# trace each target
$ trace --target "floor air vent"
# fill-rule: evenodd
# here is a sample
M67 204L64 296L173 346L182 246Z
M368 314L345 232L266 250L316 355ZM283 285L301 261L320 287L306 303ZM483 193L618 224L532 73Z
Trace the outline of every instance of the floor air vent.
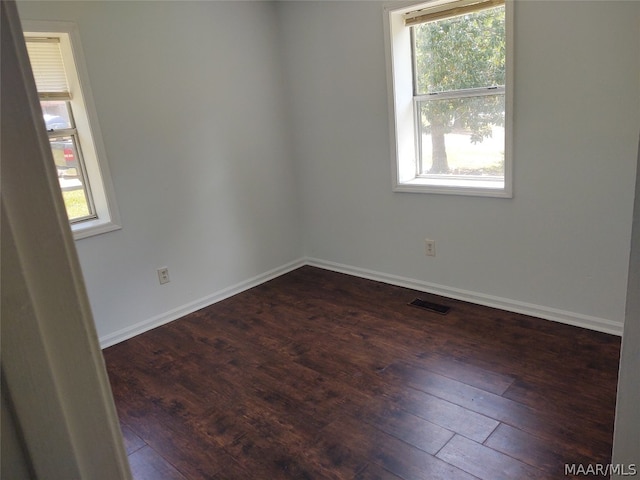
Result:
M416 298L416 299L409 303L409 305L428 310L440 314L445 315L450 311L450 307L435 303Z

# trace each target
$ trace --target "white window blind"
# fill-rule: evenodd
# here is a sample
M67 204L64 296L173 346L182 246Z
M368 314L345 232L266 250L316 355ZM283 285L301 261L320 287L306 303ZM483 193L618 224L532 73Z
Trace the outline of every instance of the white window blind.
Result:
M406 27L410 26L443 19L475 12L499 6L504 5L505 0L456 0L458 1L440 2L430 6L406 13L404 17Z
M55 38L32 38L26 38L26 44L28 53L35 79L37 90L41 100L71 100L71 95L65 71L63 57L61 52L59 39Z

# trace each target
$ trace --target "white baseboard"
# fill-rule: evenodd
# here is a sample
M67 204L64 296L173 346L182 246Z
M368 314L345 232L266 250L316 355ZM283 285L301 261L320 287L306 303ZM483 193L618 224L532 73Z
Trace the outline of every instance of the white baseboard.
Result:
M306 263L304 259L298 259L239 283L226 288L207 296L181 306L164 313L99 338L100 345L103 349L133 337L147 331L175 320L200 309L218 302L249 289L259 285L305 265Z
M306 258L306 264L308 265L372 280L451 298L522 314L615 335L622 336L623 324L611 320L518 301L455 288L408 278L360 268L314 258Z
M301 258L239 283L164 313L99 338L101 348L106 348L142 333L175 320L188 314L254 287L303 266L307 265L420 291L522 314L615 335L621 336L623 328L621 323L610 320L552 308L450 287L347 265L314 258Z

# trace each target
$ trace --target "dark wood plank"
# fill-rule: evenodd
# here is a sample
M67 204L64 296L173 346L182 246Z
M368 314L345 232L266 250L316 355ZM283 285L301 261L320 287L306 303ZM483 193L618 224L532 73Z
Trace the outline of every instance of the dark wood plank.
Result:
M131 454L147 445L140 437L136 435L134 431L129 427L127 425L121 424L121 428L124 445L127 455L131 455Z
M372 463L367 465L365 469L358 473L354 479L355 480L402 480L401 477L394 474L375 464Z
M368 423L382 431L430 454L434 454L438 451L451 439L454 434L453 432L399 408L395 407L389 407L379 412L373 412L369 414L356 416L358 420Z
M600 429L594 419L585 419L580 422L575 422L573 417L550 411L546 408L536 409L514 401L430 372L398 364L386 369L385 374L398 376L405 379L408 384L419 390L455 404L463 408L550 440L560 439L568 444L573 446L577 453L588 455L595 459L600 459L604 455L610 455L611 443L611 434ZM613 403L610 408L615 408Z
M135 418L129 418L128 423L137 434L146 439L147 445L190 480L203 480L217 477L222 470L229 472L237 472L236 478L249 478L248 472L242 470L237 461L215 443L210 442L210 438L205 436L184 419L174 418L172 414L150 406L148 411L145 415Z
M352 462L354 458L365 458L379 467L400 477L418 480L471 480L473 477L456 467L414 446L358 420L350 417L342 417L333 422L322 430L316 440L321 449L333 451L333 456L340 458L340 462Z
M597 461L592 458L579 455L571 449L555 441L545 440L502 423L486 441L484 445L546 472L550 478L561 478L564 474L565 464L582 464L586 465Z
M490 435L499 424L497 420L486 416L471 409L462 407L456 404L410 387L394 396L394 403L399 407L423 419L440 426L446 429L482 443Z
M265 437L258 434L250 434L239 438L234 442L226 447L230 454L236 458L249 472L260 472L260 476L264 478L311 480L317 478L353 478L353 472L346 477L341 474L337 468L332 472L326 472L318 457L304 454L300 447L293 444L288 444L281 441L274 441L273 436ZM255 478L255 474L248 478Z
M320 479L553 478L564 463L610 462L620 338L572 327L310 267L304 267L103 351L127 449L139 466L148 462L150 471L169 465L187 479L306 478ZM417 296L452 307L446 317L406 305ZM167 462L157 464L151 453Z
M544 480L548 479L548 474L512 458L466 438L456 435L437 455L437 457L455 466L484 480L503 480L524 479L533 480L537 479Z
M573 416L577 424L585 422L600 430L607 436L613 434L614 416L614 411L610 408L615 402L616 381L614 377L607 380L595 377L586 379L576 378L575 383L570 384L566 382L558 383L555 379L533 378L519 379L502 395L505 397L530 407L548 412L555 412L560 416ZM576 394L575 386L577 382L583 385L581 396Z
M187 480L184 476L170 464L161 456L148 446L145 446L129 456L129 461L133 478L135 480Z
M498 395L502 395L513 383L516 379L511 375L501 374L478 366L471 363L461 355L457 357L449 354L440 354L433 352L426 351L418 355L418 360L413 359L409 359L409 362L423 368L460 382L473 386Z

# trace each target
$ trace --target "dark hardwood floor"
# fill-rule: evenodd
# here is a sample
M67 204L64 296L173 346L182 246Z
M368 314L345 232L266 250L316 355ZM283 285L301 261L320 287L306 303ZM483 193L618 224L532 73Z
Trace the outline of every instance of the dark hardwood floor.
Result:
M610 463L620 341L618 337L430 295L310 267L304 267L255 288L109 348L103 351L134 477L138 480L190 479L467 479L508 480L565 478L565 464ZM407 305L416 297L452 307L446 316Z

